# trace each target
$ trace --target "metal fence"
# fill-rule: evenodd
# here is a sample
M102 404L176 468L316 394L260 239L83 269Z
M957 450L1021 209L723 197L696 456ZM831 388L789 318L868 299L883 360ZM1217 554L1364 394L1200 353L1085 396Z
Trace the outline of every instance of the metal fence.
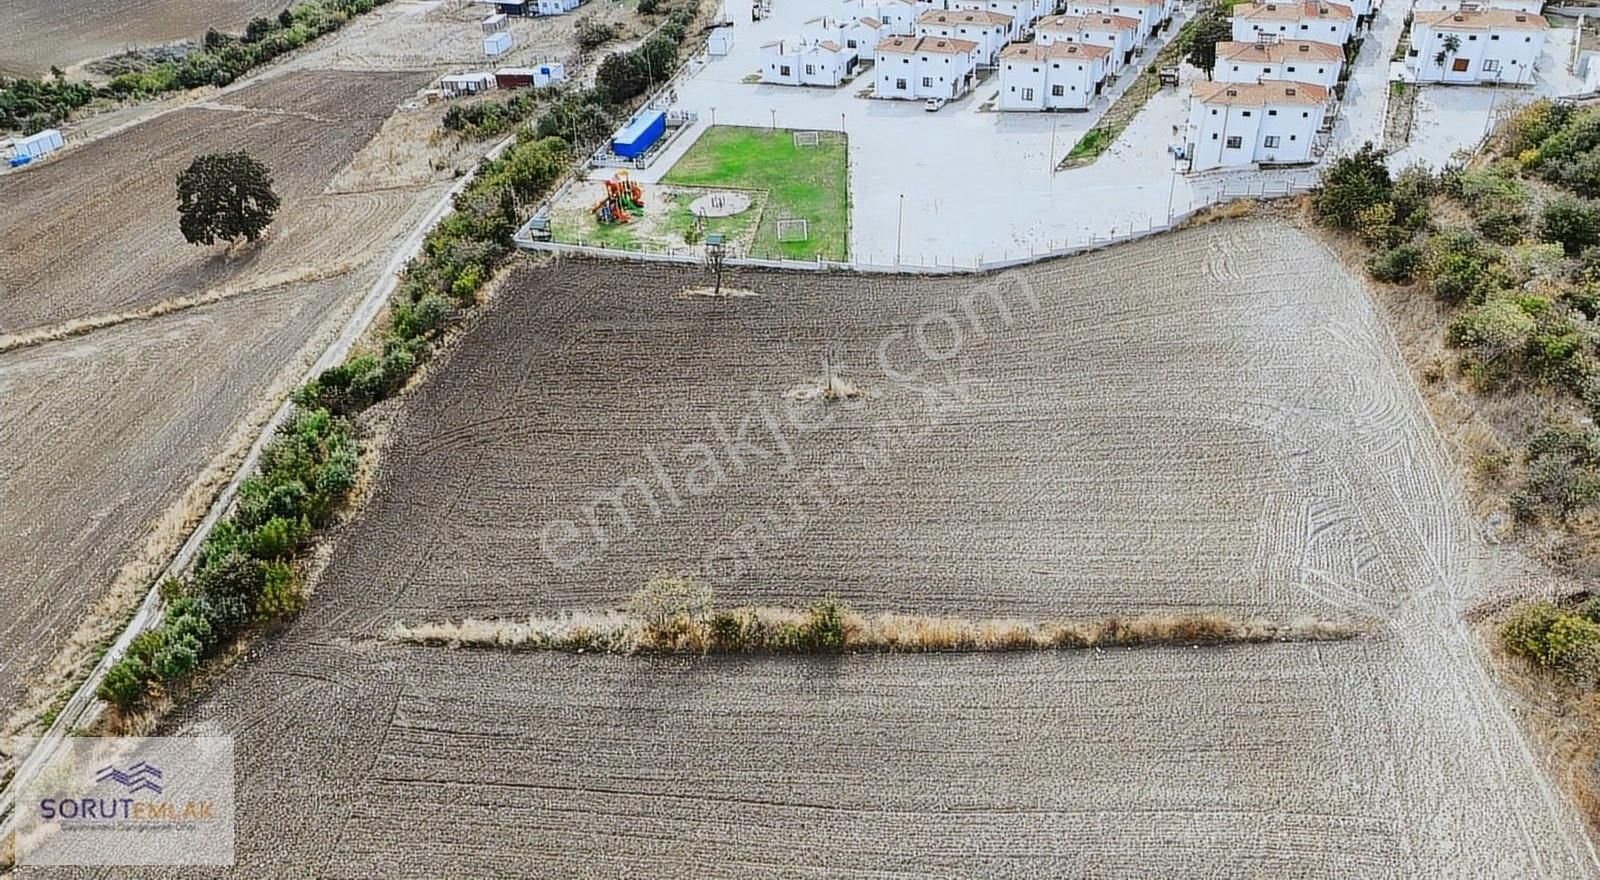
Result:
M880 261L870 254L843 261L818 258L805 260L772 255L728 252L726 265L809 271L845 271L891 273L964 274L988 272L1042 260L1078 254L1176 229L1202 211L1235 201L1283 198L1310 192L1317 184L1317 173L1310 171L1279 178L1248 180L1220 176L1181 210L1099 233L1092 233L1079 240L1047 243L1043 246L961 259L934 254ZM670 249L626 248L596 243L551 241L539 234L548 230L548 217L543 211L519 228L514 240L518 247L526 250L682 264L703 264L706 260L704 247L687 245ZM550 201L559 200L573 184L569 182L557 190ZM1208 182L1204 175L1194 176L1202 186Z

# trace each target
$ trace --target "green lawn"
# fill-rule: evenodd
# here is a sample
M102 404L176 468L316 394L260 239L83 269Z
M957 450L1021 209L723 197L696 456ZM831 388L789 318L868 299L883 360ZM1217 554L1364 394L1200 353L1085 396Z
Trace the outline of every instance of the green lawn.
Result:
M794 147L792 130L725 126L710 127L663 179L663 183L704 187L721 187L766 191L767 199L751 250L752 256L780 256L797 259L814 259L819 252L825 259L844 260L848 255L849 205L847 148L844 133L822 131L816 147ZM798 242L777 242L777 219L800 218L808 221L809 240Z

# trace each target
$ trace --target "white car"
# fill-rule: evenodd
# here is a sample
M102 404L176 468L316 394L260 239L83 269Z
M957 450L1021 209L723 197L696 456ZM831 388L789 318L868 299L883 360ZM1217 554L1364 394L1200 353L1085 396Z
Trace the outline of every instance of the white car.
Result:
M936 97L925 100L925 110L928 112L935 112L941 109L948 102L945 98Z

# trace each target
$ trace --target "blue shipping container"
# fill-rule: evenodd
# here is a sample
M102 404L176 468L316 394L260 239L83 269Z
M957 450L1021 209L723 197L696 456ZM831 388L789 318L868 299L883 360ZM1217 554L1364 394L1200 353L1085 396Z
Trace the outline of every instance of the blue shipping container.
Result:
M613 153L624 158L635 158L642 155L662 137L665 131L666 115L664 111L648 111L637 116L615 135L612 142Z

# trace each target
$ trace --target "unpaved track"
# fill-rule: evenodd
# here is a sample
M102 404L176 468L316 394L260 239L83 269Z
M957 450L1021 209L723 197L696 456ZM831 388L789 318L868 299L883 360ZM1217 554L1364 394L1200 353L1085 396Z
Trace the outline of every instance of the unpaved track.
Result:
M206 730L237 735L242 806L237 877L267 873L422 876L538 873L596 876L1596 876L1595 856L1570 807L1555 794L1485 675L1458 612L1510 565L1475 542L1448 462L1362 287L1307 235L1266 222L1216 225L1012 274L1032 281L1047 305L948 361L970 391L971 408L905 455L892 456L805 528L767 548L755 572L720 585L725 599L806 600L830 590L863 607L1089 614L1177 607L1354 612L1378 619L1378 633L1358 643L1036 655L696 661L475 653L385 645L373 639L390 621L615 603L655 568L692 568L706 546L861 430L847 419L798 445L794 471L761 466L639 531L587 568L562 573L541 557L534 530L593 487L635 472L643 451L707 437L710 412L740 418L749 390L779 393L818 373L823 358L876 393L854 417L866 420L904 393L872 373L876 341L952 304L970 281L742 273L734 282L758 295L724 302L676 295L704 275L659 267L577 264L524 269L401 409L369 505L341 531L309 609L169 722L168 732Z
M372 136L398 103L427 81L426 72L366 73L311 71L285 75L232 92L213 104L176 110L83 146L38 168L0 177L0 251L0 337L111 313L127 312L220 287L250 287L253 280L350 269L398 232L397 221L419 198L416 187L383 192L323 194L328 182ZM195 247L184 243L177 225L175 183L178 172L199 154L242 149L271 167L282 206L264 240L255 247Z

